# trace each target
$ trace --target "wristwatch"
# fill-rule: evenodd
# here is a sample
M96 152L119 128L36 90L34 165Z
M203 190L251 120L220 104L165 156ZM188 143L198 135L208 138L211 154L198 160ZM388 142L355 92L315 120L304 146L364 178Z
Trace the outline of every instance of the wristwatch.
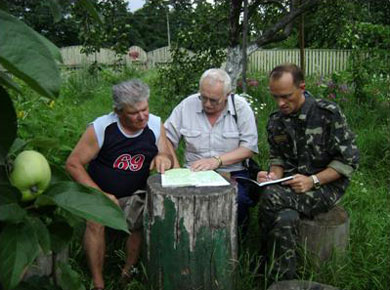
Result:
M315 175L311 175L311 177L313 181L314 190L315 188L316 190L320 188L321 186L321 185L317 176Z
M212 157L218 161L218 167L217 168L221 167L222 165L222 158L221 160L220 156L216 156L218 155Z

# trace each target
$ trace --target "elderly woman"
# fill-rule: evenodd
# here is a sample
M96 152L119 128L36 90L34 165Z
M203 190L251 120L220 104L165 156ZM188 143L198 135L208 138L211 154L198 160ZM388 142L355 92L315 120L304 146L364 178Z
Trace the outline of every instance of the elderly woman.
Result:
M150 168L155 168L162 173L173 165L173 158L170 153L170 145L167 141L164 127L159 117L148 113L149 86L136 79L118 84L113 87L113 96L114 112L100 117L95 120L89 125L66 162L66 169L77 182L99 189L115 202L122 207L127 217L130 234L126 244L127 252L127 260L122 271L122 277L130 277L132 269L138 259L141 242L141 233L144 191ZM105 249L105 243L104 226L88 220L85 232L84 239L85 250L95 289L104 289L103 268ZM88 171L84 168L88 164Z
M231 80L229 76L224 70L212 68L204 72L199 83L199 93L191 95L182 101L173 111L165 123L167 137L176 149L182 137L185 142L185 158L186 166L196 171L203 170L216 170L220 172L228 172L233 177L239 175L248 177L248 173L241 162L258 152L257 142L258 138L254 115L249 105L243 97L231 94ZM249 206L253 205L253 201L248 197L247 189L239 183L237 196L238 208L238 224L245 233L248 220L248 212Z

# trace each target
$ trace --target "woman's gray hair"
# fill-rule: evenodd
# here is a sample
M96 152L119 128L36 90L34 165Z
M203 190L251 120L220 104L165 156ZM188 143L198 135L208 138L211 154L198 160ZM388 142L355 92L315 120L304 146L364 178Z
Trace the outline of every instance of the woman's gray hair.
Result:
M223 84L223 89L224 95L228 95L232 90L231 83L231 79L227 72L222 69L216 68L212 68L207 70L202 74L202 75L199 82L199 89L201 89L203 81L206 79L210 82L211 86L218 82L224 83Z
M113 86L112 90L113 104L114 110L119 113L126 105L133 106L138 102L147 101L149 98L150 90L147 84L143 83L140 79L134 79L126 81Z

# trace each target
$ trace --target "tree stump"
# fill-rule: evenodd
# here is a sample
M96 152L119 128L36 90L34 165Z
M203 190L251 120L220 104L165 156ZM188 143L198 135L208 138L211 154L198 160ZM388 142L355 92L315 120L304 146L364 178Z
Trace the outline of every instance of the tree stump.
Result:
M302 245L305 248L310 252L320 261L325 261L330 259L334 250L344 253L348 243L349 235L349 218L347 212L340 206L334 206L329 212L320 214L311 219L307 219L305 218L301 219L299 227L299 238Z
M332 286L318 283L317 282L300 280L287 280L285 281L281 281L273 283L268 289L269 290L337 290L339 289Z
M178 289L182 290L189 289L234 289L234 270L237 259L237 242L235 190L234 186L212 187L196 187L162 188L160 174L149 177L147 184L147 195L144 216L145 245L144 249L145 263L148 278L155 289Z

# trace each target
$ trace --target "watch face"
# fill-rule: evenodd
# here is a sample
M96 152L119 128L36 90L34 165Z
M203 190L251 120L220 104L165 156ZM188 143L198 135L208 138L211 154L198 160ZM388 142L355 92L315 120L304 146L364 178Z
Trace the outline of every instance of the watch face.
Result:
M317 176L313 175L311 176L313 180L313 185L315 189L319 189L320 188L320 184L318 179Z

